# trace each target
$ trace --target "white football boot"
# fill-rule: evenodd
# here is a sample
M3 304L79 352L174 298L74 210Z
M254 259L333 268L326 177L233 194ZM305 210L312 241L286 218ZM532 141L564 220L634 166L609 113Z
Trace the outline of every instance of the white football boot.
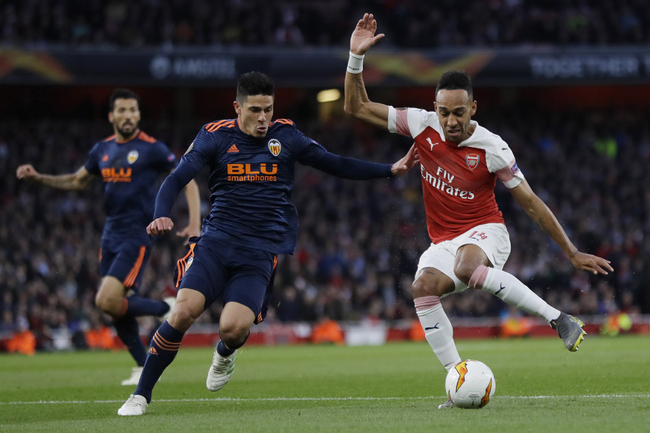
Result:
M169 310L161 317L162 322L165 322L170 316L174 306L176 302L176 298L174 297L166 297L162 300L170 306Z
M219 390L225 386L232 377L234 370L236 358L236 351L228 357L221 356L215 347L212 364L208 372L206 383L207 389L214 392Z
M144 396L136 395L132 394L117 412L121 416L138 416L144 414L146 411L148 404Z
M144 368L139 366L137 367L133 367L132 369L132 373L129 379L123 380L121 383L122 386L138 385L143 369Z

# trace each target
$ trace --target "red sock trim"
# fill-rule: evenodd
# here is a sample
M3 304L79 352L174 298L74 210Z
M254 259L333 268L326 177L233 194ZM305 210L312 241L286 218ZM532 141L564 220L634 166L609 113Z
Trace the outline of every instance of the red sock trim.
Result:
M475 288L482 289L488 274L489 269L487 266L481 265L475 271L470 279L468 286L471 288Z
M416 311L420 311L428 309L440 304L440 298L437 296L425 296L418 298L414 299L414 303Z

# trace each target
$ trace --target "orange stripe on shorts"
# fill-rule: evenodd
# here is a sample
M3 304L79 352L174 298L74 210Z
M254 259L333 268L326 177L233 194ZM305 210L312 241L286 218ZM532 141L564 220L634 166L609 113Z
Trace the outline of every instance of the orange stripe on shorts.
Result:
M146 250L146 246L141 246L138 258L134 266L124 281L124 287L131 287L134 283L137 276L140 271L144 258Z

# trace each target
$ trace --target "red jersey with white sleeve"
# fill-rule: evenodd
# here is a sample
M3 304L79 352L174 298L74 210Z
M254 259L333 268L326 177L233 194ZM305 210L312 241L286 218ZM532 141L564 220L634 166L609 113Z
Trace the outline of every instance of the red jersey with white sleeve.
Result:
M494 223L505 223L496 202L494 192L497 177L509 188L515 188L525 177L517 166L514 155L508 145L497 135L480 126L474 121L470 121L476 128L470 137L460 143L446 142L443 129L436 113L414 108L395 108L389 105L388 128L390 132L412 137L416 144L420 158L423 192L429 236L434 244L452 239L481 224Z

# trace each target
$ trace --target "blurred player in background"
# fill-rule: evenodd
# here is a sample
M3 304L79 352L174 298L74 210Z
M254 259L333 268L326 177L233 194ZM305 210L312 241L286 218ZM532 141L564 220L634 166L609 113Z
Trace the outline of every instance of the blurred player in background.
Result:
M146 359L146 349L139 335L138 316L167 316L176 299L151 300L137 295L154 240L147 233L146 228L153 214L159 174L167 174L176 167L177 161L172 152L162 143L142 132L138 127L141 117L139 96L127 89L116 89L109 99L109 122L113 125L114 135L96 143L90 152L86 164L73 174L54 175L40 174L30 163L17 168L17 178L59 189L70 190L84 190L95 178L103 178L106 219L101 242L99 273L102 278L95 302L99 309L112 317L118 336L130 352L137 364L130 378L122 381L122 385L137 385ZM178 235L191 237L200 234L200 201L198 187L195 182L190 182L185 189L189 212L189 225Z
M421 161L421 174L428 232L433 244L421 255L413 287L414 304L428 342L441 363L449 370L461 361L453 339L453 328L441 305L440 298L454 292L458 293L469 287L484 290L529 313L542 317L554 328L569 351L576 351L585 334L582 321L553 308L515 277L502 269L510 253L509 236L494 196L497 177L501 180L535 223L556 242L577 269L603 274L613 271L609 261L580 251L574 246L551 211L533 191L517 166L513 153L503 140L471 119L477 108L469 76L463 71L449 71L442 76L437 86L433 112L414 108L398 109L369 100L361 74L365 52L385 35L375 35L378 26L372 14L365 14L352 34L350 44L350 58L345 79L345 110L356 118L396 133L414 138ZM452 407L450 400L439 408Z
M192 249L194 256L186 259L186 272L181 282L176 303L168 320L162 324L153 338L141 380L136 390L118 411L121 416L143 415L150 401L153 388L163 371L173 360L179 349L184 334L199 315L217 299L222 298L224 306L219 325L221 339L216 348L206 382L209 391L218 391L230 380L235 364L237 349L244 345L250 333L251 326L263 319L262 305L267 288L272 284L278 254L294 254L298 232L298 214L290 199L294 184L294 167L296 162L314 167L329 174L348 179L375 179L404 174L419 161L414 147L401 159L392 165L367 162L332 154L298 130L290 119L281 119L271 122L274 112L274 85L270 77L258 72L251 72L239 76L234 107L238 118L213 122L204 126L188 149L177 168L165 181L158 194L154 219L148 227L149 234L167 233L174 225L169 215L179 191L208 164L211 170L209 178L213 209L204 221L201 237Z

